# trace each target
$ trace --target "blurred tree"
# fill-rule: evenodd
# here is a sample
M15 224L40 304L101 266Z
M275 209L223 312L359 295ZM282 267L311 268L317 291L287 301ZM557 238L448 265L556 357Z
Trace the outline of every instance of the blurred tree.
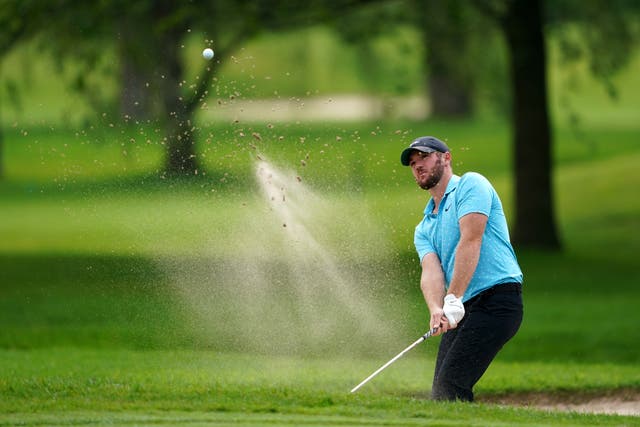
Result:
M582 2L576 0L546 1L546 28L550 37L557 41L563 64L568 65L581 61L587 62L592 75L601 83L612 99L617 99L618 90L611 80L617 72L627 65L640 38L640 2L633 0L592 1ZM572 124L578 124L580 118L572 112L568 110Z
M435 21L431 38L437 38L438 16L453 27L459 20L464 28L470 13L460 6L465 2L419 0L390 2L359 0L308 1L303 8L293 8L283 0L226 0L179 2L159 0L85 2L80 0L0 0L0 56L4 54L19 41L38 36L47 42L42 45L60 58L73 56L79 65L76 82L78 88L86 88L85 74L95 66L102 52L118 41L123 92L120 106L125 114L138 114L146 110L164 126L167 150L166 171L172 174L193 174L199 167L195 150L195 134L194 113L205 97L217 70L216 63L228 59L237 47L264 30L281 30L315 24L329 18L342 16L349 32L366 38L399 22L417 22L423 28L429 20ZM631 17L637 17L638 2L627 0L593 0L586 3L570 0L543 2L539 0L476 0L470 3L499 23L508 42L512 86L516 195L514 243L527 246L560 247L553 206L552 159L552 136L547 104L546 55L544 38L545 20L561 35L567 55L585 55L590 59L593 72L605 81L626 62L629 46L635 42ZM427 49L434 62L440 53L443 58L437 60L443 76L449 74L463 81L473 79L469 65L450 52L465 53L470 36L445 27L445 39L462 40L458 44L440 40ZM197 32L205 34L216 51L216 60L204 63L193 84L187 83L187 67L182 48L184 41ZM386 14L383 19L373 12L368 20L359 20L348 12L373 3L383 8ZM454 83L442 86L472 88L473 84ZM575 31L564 31L570 25L583 35L574 38ZM427 10L417 14L415 4ZM472 35L482 28L469 27Z
M18 41L39 37L47 42L41 46L52 51L57 58L73 57L75 64L80 66L75 75L75 85L90 97L98 98L86 80L87 71L93 69L104 50L116 44L120 63L122 91L120 106L124 114L149 114L162 125L165 132L166 157L165 172L174 175L187 175L195 173L199 167L195 150L195 132L194 113L205 98L217 69L216 64L229 58L236 48L264 30L282 30L316 24L361 3L353 0L308 0L302 8L292 8L289 2L282 0L222 0L177 2L172 0L142 0L134 2L122 0L109 0L98 2L87 2L80 0L2 0L0 25L11 30L0 39L3 55ZM204 63L193 84L187 82L188 69L183 47L189 37L196 33L205 35L217 55L213 61Z
M512 120L514 135L516 208L513 235L514 244L522 246L539 246L555 249L561 246L557 230L554 203L552 163L552 140L551 125L548 111L547 58L543 29L543 17L542 2L538 0L513 0L508 3L500 19L509 50L512 96Z
M422 50L407 53L420 56L426 97L430 101L432 116L455 118L467 118L474 114L479 71L488 68L495 70L494 56L487 55L487 50L493 46L497 30L495 23L472 7L470 3L458 0L396 0L392 1L371 1L347 14L341 14L335 21L335 28L344 40L359 47L363 67L366 71L364 78L374 80L375 69L386 63L388 58L378 58L371 46L380 36L389 37L402 26L409 26L419 33L422 43ZM399 43L395 49L402 52L403 46ZM373 85L380 83L373 80Z
M40 41L40 45L52 52L59 68L62 69L62 58L69 56L83 59L79 62L72 85L80 89L86 87L86 82L84 78L86 71L93 68L102 52L101 47L97 42L100 38L99 33L102 27L96 25L92 17L99 16L103 13L101 4L91 5L69 0L54 0L47 2L36 0L0 0L0 35L0 60L4 58L10 51L26 41L36 39ZM9 97L16 105L19 101L19 94L12 89ZM90 44L83 41L90 35L92 36ZM14 88L13 82L4 82Z
M433 116L457 118L471 116L473 112L473 96L475 71L471 66L471 39L479 34L473 33L470 23L473 10L464 3L458 0L417 0L415 5L419 21L416 25L423 35L424 44L426 51L425 59L427 83Z
M434 116L467 116L473 111L474 83L478 76L474 60L473 40L486 40L487 31L497 27L503 33L507 46L514 148L515 212L513 239L516 245L557 249L561 247L555 216L552 165L552 131L548 109L546 29L550 29L560 42L565 60L588 60L593 75L601 80L613 97L617 91L610 78L628 62L632 46L637 44L639 2L631 0L594 0L587 2L576 0L477 0L468 3L458 0L414 0L403 2L387 2L370 8L366 14L358 9L357 16L344 15L339 29L348 40L362 42L403 22L410 22L423 33L428 87ZM472 9L478 10L493 20L493 26L474 15Z
M0 180L4 178L5 173L4 172L4 134L0 126ZM2 106L0 103L0 122L1 124L2 116L1 112L2 110Z
M406 83L400 78L392 85L382 81L388 74L376 72L383 67L400 67L404 64L389 64L392 60L377 54L375 44L382 36L393 37L401 26L410 24L411 14L407 7L407 1L403 0L372 1L361 0L359 6L346 13L338 13L331 22L332 27L345 42L356 47L357 51L361 77L372 91L378 91L385 86L401 86L397 92L404 92ZM395 39L395 50L402 55L409 54L410 50L405 47L401 46L401 40Z
M545 2L541 0L475 0L473 4L499 23L508 44L511 85L516 209L513 234L514 244L521 246L557 249L561 247L555 219L552 162L552 139L551 124L548 112L547 58L544 33L547 20L554 25L571 22L580 24L576 30L583 33L579 40L586 40L586 48L580 55L568 38L563 38L565 55L581 56L586 55L590 60L593 73L609 84L609 78L626 63L630 55L630 48L639 38L634 33L637 29L638 3L622 0L579 2L568 0ZM548 9L550 18L545 13Z
M26 27L26 22L20 11L20 4L0 2L0 28L3 28L0 32L0 80L3 84L2 90L10 92L11 88L10 84L3 81L2 76L2 60L6 53L15 45L22 35ZM5 174L4 161L4 133L2 127L0 126L0 179L3 179ZM0 124L2 123L2 115L0 114ZM0 113L1 111L2 104L0 105Z

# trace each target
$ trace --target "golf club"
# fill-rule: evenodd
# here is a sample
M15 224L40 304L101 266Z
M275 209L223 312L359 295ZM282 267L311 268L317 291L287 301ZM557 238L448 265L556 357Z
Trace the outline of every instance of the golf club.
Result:
M438 327L434 327L405 349L374 372L368 377L350 391L353 393L377 375L382 371L401 357L406 353L425 340L434 334L438 329Z

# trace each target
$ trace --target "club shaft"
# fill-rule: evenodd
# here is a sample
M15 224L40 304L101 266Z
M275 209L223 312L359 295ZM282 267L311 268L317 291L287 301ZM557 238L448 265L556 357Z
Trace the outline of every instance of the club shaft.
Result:
M365 384L376 376L390 365L400 358L405 354L425 340L433 334L438 328L433 328L418 339L413 343L382 366L374 372L368 377L355 387L351 391L352 394Z

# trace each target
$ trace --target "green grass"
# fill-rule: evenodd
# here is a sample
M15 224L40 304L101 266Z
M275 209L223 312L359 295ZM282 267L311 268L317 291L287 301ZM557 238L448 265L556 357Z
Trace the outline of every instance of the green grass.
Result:
M1 383L3 397L0 408L12 420L29 425L44 422L66 424L85 422L125 424L130 422L149 423L223 422L229 419L251 424L387 425L437 424L442 425L549 425L615 425L625 421L622 417L548 413L483 404L465 406L425 401L422 385L428 363L415 356L404 359L358 394L349 394L348 390L368 372L368 366L377 360L329 359L311 359L185 351L161 351L99 350L49 348L45 350L18 351L5 350L1 353L6 374ZM609 384L612 377L623 383L633 369L607 366L584 366L566 369L566 365L496 363L492 370L500 372L500 377L488 373L483 388L505 391L504 381L513 383L507 391L561 389L576 391ZM517 376L518 382L506 380L510 376ZM592 380L584 380L591 373Z
M428 133L445 136L454 150L457 171L478 170L493 179L510 213L512 202L508 127L498 121L416 123L285 125L246 124L230 126L212 124L201 129L204 170L194 179L172 180L157 175L163 156L157 143L142 143L154 131L119 127L109 131L78 133L61 129L9 130L6 142L7 178L0 185L0 425L134 424L347 425L634 425L636 418L544 412L483 403L468 405L434 403L427 400L437 340L423 344L354 396L348 390L420 335L426 325L426 311L417 284L419 271L411 243L412 230L426 201L426 194L413 187L408 171L397 164L398 152L413 135ZM518 252L525 275L525 321L517 336L506 346L476 388L480 401L497 395L532 393L595 395L640 388L637 297L637 271L639 198L629 196L639 186L637 128L608 129L595 126L586 145L564 128L556 131L556 190L558 219L566 250L556 253ZM296 174L318 197L307 207L318 212L310 226L322 244L345 260L336 266L364 292L384 302L378 316L391 327L373 342L356 334L287 343L283 337L296 338L296 330L281 329L281 337L262 333L295 295L283 278L280 248L267 246L270 236L283 228L257 194L253 166L257 153ZM247 309L253 299L274 302L269 294L245 294L242 282L233 289L245 298L225 306L213 289L237 276L225 277L239 265L247 283L257 279L251 268L281 283L284 300L240 325L219 315ZM255 264L255 247L269 249ZM285 343L278 351L259 342ZM177 287L193 285L191 298ZM257 233L250 221L260 217ZM262 141L251 137L252 132L261 132Z

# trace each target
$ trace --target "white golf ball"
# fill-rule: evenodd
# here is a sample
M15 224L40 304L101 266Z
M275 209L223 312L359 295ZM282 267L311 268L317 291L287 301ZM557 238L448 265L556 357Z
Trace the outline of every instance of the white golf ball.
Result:
M209 60L213 58L214 56L214 52L212 49L208 48L207 48L203 50L202 55L205 59Z

